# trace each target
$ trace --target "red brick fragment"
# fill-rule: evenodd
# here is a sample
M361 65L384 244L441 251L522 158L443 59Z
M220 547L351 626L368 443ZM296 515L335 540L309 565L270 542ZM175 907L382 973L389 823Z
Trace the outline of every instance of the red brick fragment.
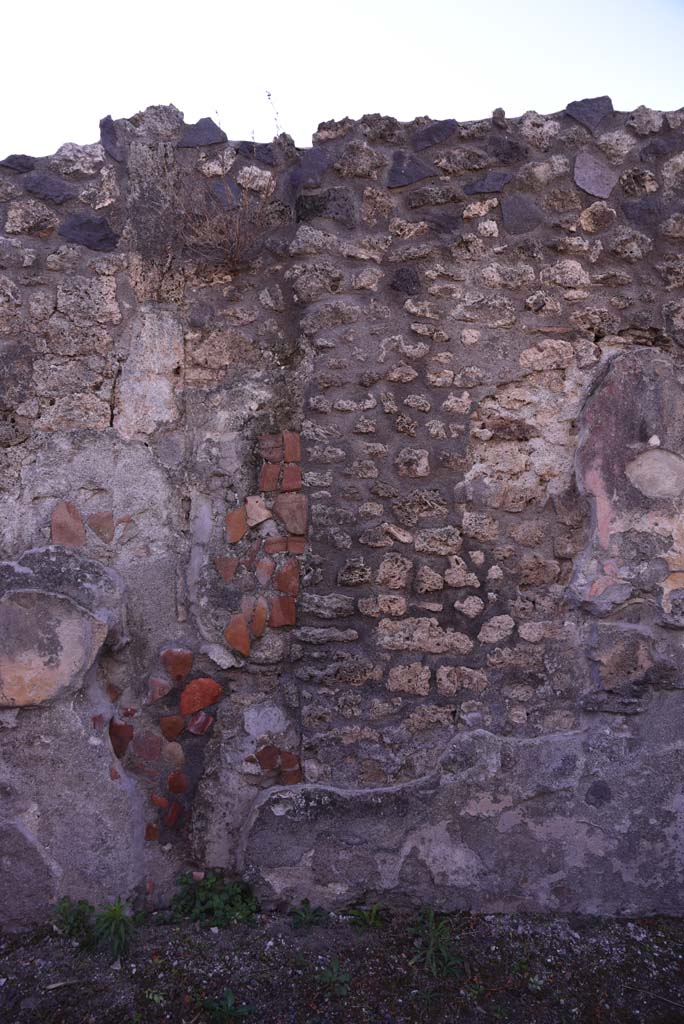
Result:
M275 568L275 562L269 558L259 559L256 566L255 573L258 582L262 585L267 584L271 577Z
M261 492L271 492L277 490L280 471L280 465L266 462L262 467L260 473L258 488Z
M131 748L135 755L145 761L156 761L161 755L161 737L157 733L150 730L137 731L133 739Z
M298 754L286 751L281 751L281 766L284 771L298 769L300 766L300 759Z
M257 761L262 769L266 771L271 771L277 769L279 765L280 752L278 748L272 745L267 745L256 751L255 756Z
M308 501L306 496L298 493L280 493L275 500L273 510L278 519L283 523L288 532L297 535L302 535L306 534L308 519Z
M262 636L265 630L268 619L268 602L263 598L259 598L256 603L255 609L251 621L251 628L253 635L257 638Z
M239 564L238 559L227 556L216 556L214 563L216 568L225 583L231 583Z
M251 649L251 642L245 616L242 614L234 614L224 631L224 636L229 646L245 657L249 656Z
M179 715L174 715L162 717L159 722L159 727L165 739L171 742L176 740L178 736L182 733L185 727L185 721L183 717Z
M291 626L296 624L296 606L292 597L286 596L276 596L271 603L270 620L270 627L277 628L287 626Z
M279 433L271 435L261 435L259 438L259 450L261 455L267 462L274 463L282 461L283 457L283 436Z
M223 687L214 680L208 677L200 677L189 682L184 689L180 698L180 710L182 715L190 715L215 703L223 696Z
M51 537L52 543L68 547L76 548L84 546L86 541L85 528L80 514L73 504L62 500L53 509L51 517Z
M149 705L158 701L167 695L172 690L172 684L167 680L155 677L148 679L147 686L148 692L144 704Z
M270 537L265 540L264 545L264 551L268 554L274 554L282 552L287 549L287 542L286 538L278 537Z
M300 433L291 431L283 431L283 440L284 462L297 462L301 461L301 454Z
M231 511L226 515L225 520L227 536L230 543L235 543L242 539L247 530L247 521L246 512L244 506Z
M301 769L295 769L293 770L285 771L281 772L280 780L283 785L294 785L302 782L303 776Z
M242 614L247 622L251 619L256 603L256 598L250 594L246 594L241 597L240 609Z
M107 683L106 688L106 693L112 703L116 702L120 698L122 691L121 689L110 683Z
M180 771L176 771L169 774L167 781L167 785L170 792L177 795L185 793L189 788L189 780L185 773Z
M165 797L154 792L150 796L151 802L156 806L161 809L166 809L169 805L169 800Z
M299 591L299 564L296 558L290 558L284 564L281 570L276 574L275 581L275 586L281 592L296 598Z
M100 714L96 714L91 716L91 720L93 729L98 732L102 732L104 728L105 724L105 720L104 715Z
M281 483L281 491L286 492L291 492L300 490L302 486L302 475L299 466L291 464L285 466Z
M289 536L287 542L287 550L289 554L300 555L304 553L306 545L306 540L302 537L297 537Z
M158 825L153 823L146 824L145 833L145 841L159 841L159 829Z
M210 729L214 722L214 718L202 711L199 711L191 718L187 726L188 731L194 735L204 735Z
M173 801L170 806L163 820L164 824L167 828L173 828L178 822L182 814L183 808L181 804L177 801Z
M181 648L169 648L161 651L161 660L164 667L173 680L179 682L185 679L191 670L193 662L193 652L187 649Z
M115 525L113 516L111 512L92 513L85 521L90 528L104 543L111 543L114 537L115 529Z
M118 770L114 766L110 766L110 779L113 781L120 780L121 776Z
M113 717L109 724L109 733L110 741L114 752L118 759L123 758L134 735L134 727L129 724L117 721Z

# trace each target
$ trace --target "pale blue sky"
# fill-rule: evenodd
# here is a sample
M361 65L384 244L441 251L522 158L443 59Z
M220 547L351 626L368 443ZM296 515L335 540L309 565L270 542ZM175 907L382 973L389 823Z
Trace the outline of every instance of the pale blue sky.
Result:
M617 109L630 110L642 103L665 110L684 106L684 0L572 0L565 2L478 0L255 0L179 3L169 0L120 0L106 5L93 0L38 0L23 5L16 0L3 9L3 83L0 124L0 153L50 154L64 141L85 143L97 140L99 119L110 112L114 118L129 116L151 104L172 102L186 113L186 122L213 115L232 139L251 138L267 142L276 132L275 116L265 94L271 91L280 127L305 147L320 120L379 112L407 120L422 114L466 120L487 116L499 105L512 117L533 109L545 114L563 108L569 100L609 93Z

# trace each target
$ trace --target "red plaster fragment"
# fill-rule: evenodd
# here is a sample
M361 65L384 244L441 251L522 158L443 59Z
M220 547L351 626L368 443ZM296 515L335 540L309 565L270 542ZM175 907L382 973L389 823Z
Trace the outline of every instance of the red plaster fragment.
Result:
M201 677L193 680L186 685L180 697L180 710L182 715L190 715L215 703L223 696L223 687L213 679L206 677Z
M185 727L185 722L182 716L179 715L163 716L159 722L160 729L165 739L171 742L176 740L178 736L182 733Z
M294 785L302 782L303 776L301 769L294 769L296 770L285 771L281 772L281 783L284 785Z
M299 466L293 464L285 465L280 488L282 492L292 492L300 490L302 486L302 475Z
M297 462L301 461L301 454L300 433L291 431L283 431L284 462Z
M308 519L308 502L306 496L298 493L280 493L275 500L273 510L278 519L283 523L290 534L301 535L306 534Z
M134 727L128 723L119 722L112 718L109 724L109 733L110 741L114 752L118 759L123 758L134 735Z
M114 537L115 527L113 516L111 512L102 512L92 514L86 518L86 523L104 543L111 543Z
M178 682L184 680L190 672L193 664L193 652L187 649L181 648L169 648L161 652L161 660L164 667L171 677L173 679Z
M232 616L229 623L224 631L224 636L229 646L245 657L249 656L251 649L251 642L244 614L237 614Z
M281 765L284 771L298 769L300 766L300 759L298 754L286 751L281 751Z
M165 809L169 806L169 802L167 798L159 794L153 792L150 797L152 803L156 806L161 809Z
M226 515L225 520L227 535L230 543L235 543L242 539L247 530L247 521L246 512L244 506L231 511Z
M225 583L231 583L239 564L238 559L226 556L216 556L214 563L216 568Z
M290 558L285 562L283 567L277 574L275 578L275 586L281 592L296 597L299 591L299 564L296 558Z
M114 766L110 766L110 779L113 781L120 780L121 776L118 770Z
M280 471L280 465L266 462L262 467L260 473L258 489L262 492L271 492L277 490Z
M266 539L264 543L264 551L268 554L274 554L282 552L287 549L287 542L286 538L278 537L272 537Z
M270 626L274 628L279 628L285 626L291 626L296 624L296 608L294 600L290 597L286 596L276 596L271 603L270 622Z
M159 829L157 824L151 823L147 823L145 830L145 841L159 841Z
M51 537L52 543L68 547L76 548L84 546L86 541L85 530L81 516L76 507L71 502L61 501L53 509L51 517Z
M277 769L279 764L279 756L280 752L278 748L272 745L267 745L256 751L255 756L262 770L269 771Z
M177 795L185 793L189 788L189 781L184 772L176 771L169 774L167 781L167 785L170 792Z

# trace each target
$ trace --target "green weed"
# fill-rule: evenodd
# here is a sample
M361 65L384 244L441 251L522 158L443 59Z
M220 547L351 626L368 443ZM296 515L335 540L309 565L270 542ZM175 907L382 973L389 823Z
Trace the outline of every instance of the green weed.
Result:
M208 873L200 880L196 880L189 874L182 875L179 881L181 892L174 897L171 909L171 918L175 923L186 919L197 921L204 927L226 927L237 922L250 922L258 911L258 904L247 884L241 881L229 881L213 873Z
M319 925L325 923L328 918L327 912L321 908L317 907L312 907L308 899L304 899L299 906L290 910L289 915L292 920L292 927L295 929L303 929L315 925Z
M448 918L438 914L431 908L425 908L410 928L410 932L414 937L415 955L410 961L412 965L419 966L434 977L442 977L455 974L463 965L455 950L451 926Z
M204 1007L209 1013L211 1021L215 1024L227 1024L234 1020L243 1019L253 1013L254 1009L250 1006L246 1005L238 1006L234 993L230 990L225 990L219 999L204 1002Z
M118 897L113 903L106 907L95 916L94 925L94 939L98 945L108 948L115 958L121 957L128 951L134 935L136 927L128 908Z
M343 970L337 957L334 957L328 967L318 973L316 977L317 982L324 988L329 996L335 998L346 998L349 994L352 977L349 971Z

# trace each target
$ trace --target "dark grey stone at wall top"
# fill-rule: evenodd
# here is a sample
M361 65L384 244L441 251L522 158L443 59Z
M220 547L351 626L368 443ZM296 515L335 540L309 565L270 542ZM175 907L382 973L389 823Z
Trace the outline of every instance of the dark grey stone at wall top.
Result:
M19 173L26 173L32 171L35 167L36 162L34 158L24 154L11 154L0 162L0 167Z
M609 96L606 95L570 102L566 108L566 113L579 123L594 133L605 118L614 111L613 105Z
M179 148L190 148L227 143L227 136L215 123L211 118L202 118L195 124L186 126L177 144Z
M388 176L387 185L391 189L405 186L432 176L436 176L438 172L435 168L423 161L403 151L395 151Z
M124 158L124 153L122 148L118 141L116 126L110 114L100 121L100 141L106 153L117 162L122 162Z
M417 130L413 135L411 141L414 150L421 151L446 141L454 132L458 126L458 122L453 119L446 119L424 127Z

